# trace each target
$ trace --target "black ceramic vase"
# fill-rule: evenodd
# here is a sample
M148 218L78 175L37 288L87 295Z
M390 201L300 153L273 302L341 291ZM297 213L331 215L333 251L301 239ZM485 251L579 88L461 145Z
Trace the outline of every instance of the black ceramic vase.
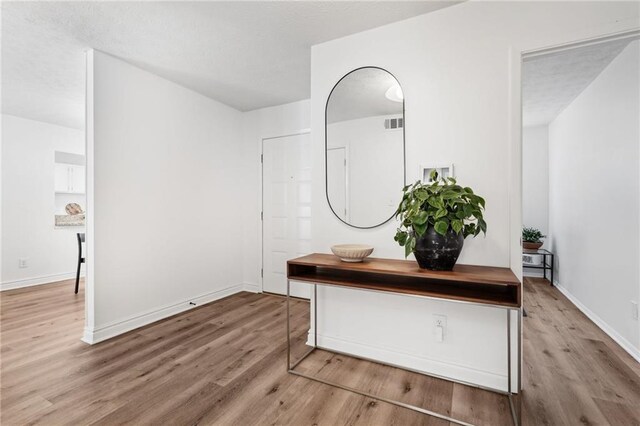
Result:
M414 252L415 257L420 267L419 268L440 271L448 271L452 270L461 252L464 242L464 237L461 231L458 235L450 228L444 236L437 233L433 226L429 226L423 236L417 237Z

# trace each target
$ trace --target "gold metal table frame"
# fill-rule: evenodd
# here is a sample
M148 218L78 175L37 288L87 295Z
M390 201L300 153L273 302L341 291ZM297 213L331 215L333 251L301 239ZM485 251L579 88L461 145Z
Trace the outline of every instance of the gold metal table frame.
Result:
M517 364L518 388L522 390L521 340L522 316L522 307L517 308L499 305L417 295L413 295L409 297L418 297L427 299L497 308L505 310L507 314L507 391L487 387L413 370L405 367L334 350L318 346L317 319L318 315L317 302L317 289L318 285L381 293L406 295L406 294L349 287L336 284L304 282L313 286L314 321L313 330L314 341L313 346L305 354L292 365L291 360L290 315L290 285L291 279L287 278L286 308L287 314L287 369L288 373L302 377L384 402L464 426L475 426L470 423L414 405L372 394L364 391L300 372L294 369L317 349L398 368L432 377L466 385L501 394L508 397L511 415L515 426L520 426L521 410L516 410L513 398L515 394L512 390L511 339L511 311L517 311L517 322L518 360Z

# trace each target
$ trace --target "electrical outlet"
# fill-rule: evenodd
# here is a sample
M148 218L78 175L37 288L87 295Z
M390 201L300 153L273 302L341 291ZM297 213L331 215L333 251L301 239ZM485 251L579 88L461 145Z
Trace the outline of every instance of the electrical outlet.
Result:
M435 339L438 342L443 342L446 332L446 328L447 320L446 316L442 315L434 314L433 317L433 327Z
M18 265L19 268L27 268L28 266L28 258L19 258Z
M638 302L634 301L631 301L632 307L632 316L634 320L638 320L639 318L639 313Z

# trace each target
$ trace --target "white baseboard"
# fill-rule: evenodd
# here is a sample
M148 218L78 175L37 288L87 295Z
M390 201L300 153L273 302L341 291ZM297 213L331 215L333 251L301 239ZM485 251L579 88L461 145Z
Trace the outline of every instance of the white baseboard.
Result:
M243 290L248 292L257 293L261 293L262 291L259 285L254 283L250 283L244 282L243 285Z
M636 361L640 362L640 349L635 347L625 338L621 335L596 314L583 304L564 287L555 280L554 286L581 311L604 332L608 335L620 346L633 357Z
M64 280L75 279L76 275L76 271L72 272L62 273L21 279L2 282L0 285L0 291L3 291L51 283ZM84 277L84 273L85 272L81 273L81 277Z
M102 326L91 329L85 327L82 339L85 343L95 344L160 320L171 316L197 307L234 294L244 290L244 285L240 284L211 292L173 304L160 307L142 314L131 317Z
M382 347L357 342L349 341L331 336L318 334L318 346L337 351L374 360L419 372L473 385L507 391L507 379L506 374L497 374L493 372L479 370L466 366L444 362L397 351L393 351ZM308 345L313 346L313 334L311 329L308 334ZM513 376L513 389L517 389L517 378Z

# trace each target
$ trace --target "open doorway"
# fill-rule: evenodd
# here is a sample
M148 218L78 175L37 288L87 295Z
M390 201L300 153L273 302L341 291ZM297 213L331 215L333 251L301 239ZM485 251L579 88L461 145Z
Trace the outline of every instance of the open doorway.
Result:
M635 34L607 39L531 54L523 58L522 75L523 129L522 135L523 219L523 243L537 243L523 250L524 279L537 286L555 286L584 313L628 352L636 357L640 346L640 328L638 320L638 300L640 296L639 244L640 226L640 177L639 173L640 155L640 42Z
M3 373L38 355L31 345L36 341L43 345L55 343L64 348L66 336L80 344L85 316L84 265L81 261L79 237L85 233L86 195L86 116L85 112L86 82L84 48L76 41L63 36L53 37L43 35L45 18L35 12L38 6L22 3L2 4L2 134L1 183L2 226L0 279L3 343L11 348L12 356L3 357ZM56 47L52 49L51 38L56 40Z

